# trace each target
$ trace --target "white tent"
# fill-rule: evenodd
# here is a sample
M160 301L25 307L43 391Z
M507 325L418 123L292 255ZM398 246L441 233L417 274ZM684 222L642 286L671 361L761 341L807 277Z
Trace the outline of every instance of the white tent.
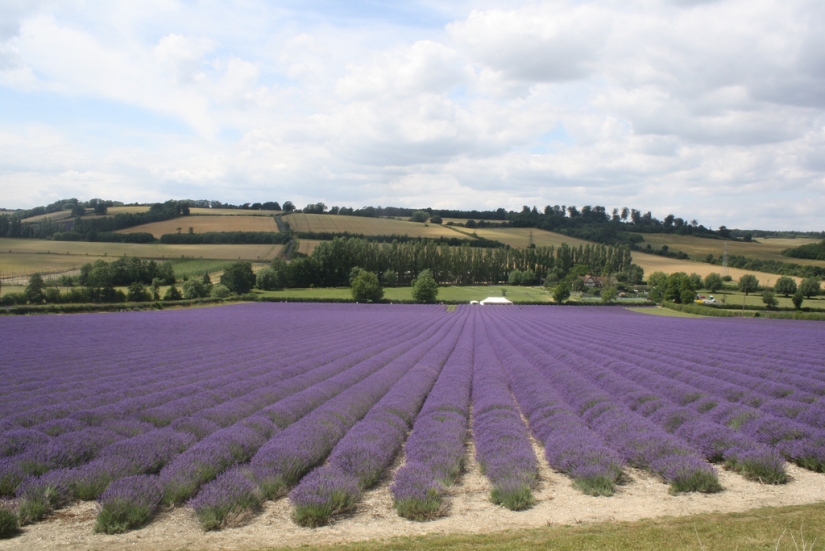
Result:
M503 297L489 297L479 302L482 305L509 305L513 304L512 302Z

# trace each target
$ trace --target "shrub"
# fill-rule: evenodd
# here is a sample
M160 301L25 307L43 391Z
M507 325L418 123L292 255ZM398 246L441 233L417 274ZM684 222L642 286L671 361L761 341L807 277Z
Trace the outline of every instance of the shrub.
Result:
M615 301L618 295L616 287L608 286L603 289L601 293L601 300L605 303L611 303Z
M182 300L182 296L180 292L175 285L168 288L163 298L164 301L173 301Z
M818 278L812 277L803 280L798 289L805 297L809 299L813 296L819 295L820 289L820 282Z
M435 518L443 512L443 499L444 489L442 485L433 479L432 471L426 466L419 464L409 464L398 472L392 485L392 492L395 498L394 505L399 515L410 520L423 521Z
M799 291L797 290L794 294L792 298L792 302L794 306L795 309L800 310L804 299L804 295Z
M438 292L438 286L429 269L421 271L413 286L412 296L415 302L422 303L432 303L436 300Z
M393 287L397 286L398 282L398 274L394 271L389 269L383 273L382 277L383 285L387 287Z
M249 292L254 286L256 282L255 274L253 273L251 263L247 262L236 262L226 269L220 278L220 283L228 288L232 293L241 294Z
M103 532L109 534L120 533L143 525L150 520L160 504L162 496L162 487L157 476L142 476L138 475L115 480L100 497L99 502L101 506L94 529L95 532Z
M4 505L0 505L0 539L13 537L18 531L18 521L17 517L13 511Z
M284 287L280 277L280 273L270 268L266 268L259 271L256 276L256 288L263 290L274 290Z
M778 279L775 285L775 292L781 294L786 297L793 294L797 293L797 284L791 277L783 276Z
M219 477L211 484L203 488L196 498L189 502L193 508L204 530L213 530L238 524L256 508L260 505L262 499L257 487L245 474L239 471L233 470L225 473Z
M147 302L152 300L152 296L147 290L145 285L139 282L134 282L128 287L127 301L132 302Z
M302 526L315 527L326 524L332 515L348 511L354 508L360 494L360 490L356 479L336 469L318 469L308 475L306 481L290 493L290 500L294 505L294 512L293 517L296 523Z
M554 288L553 293L553 299L557 304L561 304L568 300L571 294L570 287L566 282L562 281Z
M774 292L769 289L764 289L762 296L762 300L766 307L771 308L778 306L778 301L775 296Z
M416 211L412 213L410 220L414 222L424 223L428 220L430 216L429 212L425 211Z
M183 298L188 300L207 297L209 293L208 290L201 280L195 279L190 279L182 284Z
M372 272L366 271L360 271L352 282L351 286L352 298L357 301L366 301L375 302L381 299L384 293L376 275Z
M19 519L21 524L27 524L35 522L43 518L53 510L65 506L71 499L70 491L67 482L66 469L52 470L40 477L30 477L24 480L18 488L16 494L19 501Z
M217 298L225 298L229 296L231 292L225 285L221 284L215 284L212 289L211 296Z
M721 289L723 285L723 279L721 275L714 272L707 275L704 281L704 287L711 292L714 293Z

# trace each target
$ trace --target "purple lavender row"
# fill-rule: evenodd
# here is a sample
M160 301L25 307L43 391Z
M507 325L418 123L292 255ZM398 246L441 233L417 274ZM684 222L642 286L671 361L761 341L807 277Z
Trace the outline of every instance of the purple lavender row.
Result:
M622 472L623 462L614 451L606 446L602 438L589 429L586 424L556 392L535 366L542 363L544 354L528 344L523 342L521 354L509 341L513 336L505 325L498 323L498 331L489 331L490 339L509 378L511 388L523 412L528 419L530 428L534 436L545 447L545 456L550 466L571 476L578 488L588 495L612 496Z
M727 409L716 410L718 402L710 397L686 402L686 407L665 399L658 395L682 397L688 394L698 394L697 389L684 385L670 383L651 371L613 365L611 369L614 373L599 373L599 383L604 389L611 388L613 395L623 396L626 404L655 421L668 431L680 436L700 449L709 461L724 461L728 467L738 471L747 477L770 483L784 483L787 479L784 463L778 453L771 447L778 439L760 437L755 425L736 423L730 424L729 416L717 414ZM755 422L758 417L764 422L771 418L745 405L743 410L735 406L735 410L748 412L747 417ZM811 436L810 431L800 430L793 424L783 440L794 440L805 435ZM617 374L625 374L629 379L620 378ZM637 381L646 384L640 385L629 381ZM650 389L656 390L658 394L651 394Z
M326 457L335 445L346 433L431 348L443 339L443 330L455 323L456 316L441 319L428 330L411 341L412 347L401 354L396 349L380 354L366 362L380 368L371 375L328 401L308 415L295 422L269 440L252 459L248 473L257 486L255 493L258 500L275 498L283 493ZM238 503L231 498L238 493L227 491L226 480L241 480L231 472L204 487L201 492L191 503L205 529L220 528L228 515L243 514L251 496L245 492L240 492L246 497Z
M86 428L91 424L107 424L117 417L130 414L140 410L141 406L160 402L165 404L151 408L143 414L144 418L155 421L159 425L168 424L173 419L210 406L229 396L236 396L256 387L267 384L268 381L281 379L290 373L282 374L276 369L274 372L266 373L249 382L238 382L239 373L212 380L205 384L191 385L185 390L180 388L154 394L142 400L138 398L120 402L101 408L97 411L75 412L70 419L55 420L48 423L47 431L62 433ZM27 444L46 441L41 431L31 430L22 431L9 431L0 436L0 456L23 452ZM334 341L328 344L333 350L326 355L312 360L318 363L336 357L341 351L334 348L338 342ZM173 397L183 393L185 396L169 401L170 394ZM189 405L188 410L180 406L181 403ZM301 362L302 369L309 362ZM294 365L290 372L295 374L296 370ZM200 375L208 377L208 371ZM215 393L219 388L221 393Z
M132 510L136 512L131 518L140 519L129 522L122 520L116 528L107 527L107 531L121 531L137 527L150 519L156 509L147 510L144 503L146 480L157 480L161 491L161 500L170 505L182 501L195 493L200 485L213 478L227 467L249 459L274 431L280 430L262 415L258 414L244 420L234 426L212 432L208 425L218 426L205 419L191 418L189 425L195 425L203 433L208 434L207 438L180 455L172 454L175 459L161 471L160 477L136 477L128 475L138 472L151 472L156 469L137 468L120 470L113 478L117 481L121 475L136 483L133 488L117 483L117 507L121 510ZM280 394L287 395L333 373L347 368L357 360L371 353L362 349L312 372L303 374L280 385ZM110 525L107 501L112 494L107 490L101 497L102 510L98 518L98 526ZM101 469L95 469L90 463L88 471L83 473L93 480L102 477ZM66 486L76 490L78 482L70 483ZM74 496L87 499L93 497L91 493L86 496ZM153 432L159 433L168 429L161 429ZM172 424L178 425L183 418ZM385 343L384 348L390 345Z
M696 491L703 492L716 492L721 490L715 470L699 458L697 451L680 439L669 434L595 389L591 383L571 369L558 367L549 376L549 380L566 396L568 401L579 407L586 422L603 437L606 443L614 449L633 466L647 469L658 475L671 486L671 493Z
M97 395L78 401L66 403L56 403L23 413L6 421L32 427L36 422L45 424L69 416L78 420L84 420L88 417L94 423L98 418L96 408L101 410L101 414L105 414L119 403L132 409L140 407L141 399L150 400L146 403L153 404L151 397L174 391L183 396L197 392L201 380L213 378L215 374L226 373L226 363L219 363L208 368L204 365L199 365L197 371L188 369L186 364L177 368L176 373L184 373L176 377L169 377L168 368L163 369L166 373L163 381L156 384L149 384L143 374L138 375L125 373L120 386L125 386L131 390L114 389L110 392ZM244 372L238 372L236 376L241 377ZM135 385L139 390L130 389ZM187 392L187 388L192 390Z
M744 426L732 416L728 422L758 441L772 446L779 444L781 453L801 466L815 470L822 470L825 466L825 433L820 422L825 416L822 400L806 408L799 402L775 400L762 404L762 398L737 385L661 362L647 366L647 373L639 375L636 380L645 380L648 384L660 373L685 384L662 384L655 389L669 396L678 404L686 405L703 414L713 408L722 400L746 402L740 415L751 421ZM593 349L581 352L590 356L594 362L601 363L607 360L607 355L597 356ZM755 459L752 451L747 451L750 465L757 473L761 471L760 462ZM779 468L781 464L771 459L763 452L765 464L772 465L769 471ZM730 447L740 447L738 437L729 441ZM712 432L715 438L721 439L725 436L717 430ZM782 474L775 471L776 480L781 481ZM746 404L762 406L755 411ZM805 427L791 420L795 418L809 427ZM706 428L700 434L708 434L711 428ZM742 465L737 460L732 458L733 464ZM713 394L721 399L712 399ZM727 419L723 414L719 419ZM786 417L784 421L776 417Z
M738 396L736 386L708 377L679 373L678 368L663 366L658 369L622 368L622 364L614 363L610 368L625 373L631 378L687 407L677 410L674 405L655 414L664 426L676 431L683 422L696 421L676 433L689 438L713 460L724 459L729 466L749 477L776 483L784 482L786 478L783 462L773 453L756 444L756 442L773 447L783 455L803 467L816 471L825 471L825 432L820 425L816 425L818 408L811 407L802 415L796 410L797 417L811 421L810 426L793 420L792 409L780 409L770 402L757 409L745 403L737 404L710 397L715 394L720 397ZM677 381L664 380L656 371L672 375ZM651 403L642 410L651 412L660 404ZM691 386L677 380L686 380L697 386ZM772 414L773 412L784 413L781 417ZM643 395L637 400L650 400Z
M564 398L568 402L579 410L584 421L602 437L607 445L617 451L621 457L633 466L648 469L670 484L672 493L687 491L713 492L721 490L715 470L699 458L698 452L681 439L669 434L642 417L617 403L609 396L600 391L586 378L578 372L588 362L570 354L559 353L563 349L557 331L546 331L540 339L532 335L523 337L522 342L536 346L545 352L544 365L538 366L542 373ZM512 313L505 316L505 323L514 323L521 331L524 327ZM558 325L555 329L562 325L562 320L558 320Z
M764 375L769 371L756 369L752 366L736 365L727 361L724 369L709 364L720 362L714 349L714 357L704 362L699 361L706 352L695 347L691 359L679 359L676 347L669 346L667 351L661 350L649 350L642 353L643 360L660 372L664 369L684 378L703 376L726 382L727 398L734 400L751 400L755 406L769 399L788 398L794 401L807 404L817 400L817 394L825 393L825 384L809 378L800 376L774 375L763 377L755 376L760 373ZM590 357L596 364L604 358L623 360L632 363L640 362L639 351L620 341L607 345L595 343L577 352L583 356ZM573 337L576 331L571 327L561 327L559 331Z
M822 470L822 456L825 445L817 430L789 420L778 419L771 415L766 415L745 404L727 404L717 405L718 401L701 399L702 392L693 392L694 396L685 395L687 405L698 412L703 413L712 409L710 418L713 422L724 424L743 433L756 441L773 446L786 457L807 468L815 470ZM704 390L712 394L714 387L725 389L724 384L709 378L701 379L707 386ZM674 376L679 376L679 372L672 370L666 365L661 365L652 371L673 372ZM733 395L733 400L742 395ZM587 329L593 329L592 323Z
M821 352L816 345L817 339L822 334L815 324L807 324L759 321L752 323L732 322L728 320L723 331L719 332L708 325L702 328L702 337L708 341L713 342L713 358L703 350L698 351L709 360L717 361L719 365L738 364L744 367L758 368L760 372L771 374L778 381L783 381L782 375L799 375L815 381L825 382L825 372L822 371ZM674 339L672 351L676 357L688 361L697 359L694 334L685 334L683 339L672 330ZM724 342L742 342L748 345L735 349L718 345Z
M99 368L89 373L83 369L77 384L84 386L72 391L54 381L63 371L74 367L62 362L53 369L48 370L48 380L47 386L50 392L43 397L44 386L32 391L31 398L25 394L18 395L14 402L8 401L3 403L10 412L18 413L37 404L53 405L64 404L73 400L81 400L107 392L133 395L143 393L143 388L124 390L123 385L124 380L140 378L142 387L154 384L168 385L170 381L169 365L186 366L188 362L197 361L202 369L204 365L211 363L218 366L229 361L245 361L251 353L243 351L234 354L224 351L218 351L207 359L199 360L196 354L185 355L185 351L176 348L165 353L160 361L156 350L147 350L144 355L132 358L125 362L121 355L128 355L128 349L123 351L120 356L104 369ZM176 370L176 376L180 381L192 376L184 371ZM133 365L141 365L140 373L137 378L128 368ZM114 372L111 377L105 377L105 371ZM39 399L32 404L35 395Z
M267 439L280 431L330 399L370 376L388 362L393 355L408 349L407 336L398 336L394 340L367 347L359 344L360 350L341 357L335 361L286 381L278 387L272 397L273 403L257 412L255 417L265 419L269 426ZM207 438L179 457L161 473L164 490L164 502L170 505L181 503L195 495L201 486L234 464L249 460L265 442L254 439L246 442L244 432L238 434L239 443L246 451L242 457L227 452L227 448L232 446L231 440L237 436L229 427ZM435 332L431 327L427 332L419 328L419 334Z
M244 356L249 355L249 352L232 350L231 352L226 352L232 347L221 347L213 351L208 360L199 362L198 371L203 374L204 364L215 363L217 367L225 367L227 363L240 362L240 366L247 360ZM176 357L176 353L179 346L177 346L168 352L159 357L155 348L150 351L154 357L154 361L161 361L165 364L168 361L172 365L180 365L187 366L187 358L183 358L178 354ZM146 386L149 382L146 377L147 370L146 361L141 360L137 362L141 367L139 378L142 380L139 388ZM161 377L166 380L168 384L170 378L168 367L164 366L156 369L159 373L155 376ZM180 368L175 370L176 374L183 371L185 377L193 377L194 373L188 373L185 366L182 371ZM127 372L122 375L127 379L135 379L135 373ZM32 415L20 416L24 422L31 423ZM39 401L43 402L43 388L41 388ZM329 331L322 331L318 330L318 335L329 334ZM176 383L173 382L172 386L181 386L181 380ZM98 375L94 377L95 384L101 379ZM122 380L118 380L120 389L124 387ZM62 392L55 392L50 396L60 396ZM309 334L313 329L312 327L307 327L308 331L304 331ZM287 338L286 342L289 342L290 345L294 344L291 339ZM276 353L273 357L277 358L283 355ZM16 407L15 412L21 411L21 407ZM88 375L86 378L86 387L89 383ZM48 399L50 395L47 391L45 399ZM98 393L96 393L94 398L98 399ZM129 350L119 352L120 355ZM303 337L313 337L308 334ZM369 320L366 320L362 323L368 323ZM113 390L118 391L117 386ZM78 408L70 408L71 411ZM359 324L354 323L355 327ZM50 374L49 379L53 378ZM256 348L249 350L258 350ZM201 349L204 347L200 345ZM284 353L286 347L284 346Z
M445 338L427 352L355 426L337 443L325 465L310 472L289 495L293 508L293 519L301 526L319 526L327 523L332 515L351 510L357 503L363 490L375 484L400 450L412 422L440 374L445 363L454 349L466 324L466 316L461 315L462 320L451 327Z
M13 496L21 482L28 476L38 476L51 470L61 468L71 468L82 464L90 460L107 445L124 437L109 430L95 427L84 431L82 437L78 437L76 433L71 433L57 437L49 441L29 447L24 453L0 459L0 496Z
M649 389L625 379L616 373L617 369L615 364L606 369L583 369L601 388L622 401L632 409L645 416L668 432L682 438L702 452L706 459L713 462L724 461L725 465L751 479L773 484L785 483L787 478L784 459L774 449L730 428L725 425L713 422L708 416L650 393ZM656 378L656 373L645 373L650 381Z
M351 336L347 334L326 339L325 345L316 349L316 354L299 362L281 367L246 381L230 383L211 384L208 391L185 397L143 411L137 416L158 426L165 426L179 417L197 414L204 416L222 426L226 426L277 400L272 398L272 389L266 388L274 383L307 371L345 358L352 361L351 365L367 357L365 349L360 346L353 346ZM400 328L385 328L374 333L378 343ZM226 400L227 395L233 399Z
M58 469L38 478L32 477L25 479L17 491L21 524L37 521L52 510L58 508L75 499L94 499L104 491L112 481L127 476L157 471L173 457L191 445L196 440L193 435L166 428L149 432L131 439L118 442L106 447L95 460L73 469Z
M670 343L666 351L651 351L645 355L658 362L674 362L687 369L701 368L715 370L704 374L713 376L722 375L727 381L758 390L774 398L788 397L795 401L808 402L814 401L825 394L825 373L822 369L821 356L819 362L803 363L802 350L811 348L811 342L800 342L794 333L782 330L780 325L765 331L765 327L751 327L748 334L740 335L741 342L748 343L735 351L729 350L729 341L715 345L711 344L719 336L708 326L696 332L691 337L701 339L703 346L696 348L695 343ZM759 343L770 342L769 349L774 353L770 359L764 351L756 356L752 352ZM674 331L669 331L667 337L672 340L679 335ZM624 354L632 357L634 351L628 350ZM774 355L776 351L784 351L779 358Z
M787 481L784 460L775 450L727 427L714 422L697 412L662 398L652 390L666 395L671 394L681 397L696 395L696 390L684 385L674 384L652 371L645 371L617 360L613 362L607 358L597 358L598 362L586 361L578 363L578 370L611 396L622 402L632 410L644 416L669 433L674 433L701 452L708 461L716 462L724 461L727 466L749 478L771 483L783 483ZM645 386L630 381L622 377L622 373L636 374L632 379L645 382ZM524 335L537 335L532 329L523 326L519 328Z
M130 454L118 453L119 461L114 461L108 457L105 450L100 461L94 461L81 468L75 469L64 476L71 490L73 498L95 499L111 480L130 475L155 471L161 466L151 459L151 451L149 457L140 453L145 449L159 451L154 445L144 446L146 438L155 438L156 434L162 435L164 431L155 431L147 436L134 438L133 451L131 461L120 456L130 456ZM273 401L277 398L285 396L319 380L319 376L323 378L350 366L358 359L364 357L363 349L348 356L341 358L318 373L314 373L314 379L306 374L298 376L296 381L288 381L292 384L279 384L271 397ZM230 452L222 454L213 452L219 449L228 449L235 445L231 435L220 434L215 436L215 441L208 445L197 447L193 452L196 456L205 447L209 450L204 454L213 465L228 453L231 460L235 455ZM285 373L300 373L307 365L298 365ZM209 471L208 467L200 470L201 477ZM174 487L168 487L166 492L174 494ZM199 480L192 490L193 491L205 480ZM126 443L121 443L117 449L122 451ZM46 492L50 478L43 483ZM172 458L163 453L164 462ZM189 497L190 493L177 500L181 501ZM202 422L199 426L201 432L204 432ZM217 468L219 473L225 466ZM239 460L249 459L248 455ZM173 423L173 427L178 428L177 423ZM186 425L180 425L186 431ZM176 477L170 477L171 482ZM230 413L224 409L223 413ZM162 440L163 436L156 436ZM255 446L252 453L257 450ZM227 415L230 419L233 415Z
M405 446L405 465L396 472L391 489L394 505L400 516L419 521L432 519L442 513L446 486L451 485L461 472L465 452L473 371L473 337L476 312L472 310L468 315L469 319L455 348L445 364L439 377L424 404Z
M509 388L506 377L493 348L488 344L489 340L484 323L475 323L474 344L474 368L472 392L473 414L473 432L476 450L476 458L482 471L492 483L491 500L512 510L524 510L533 504L532 486L538 477L538 466L536 457L529 439L529 434Z

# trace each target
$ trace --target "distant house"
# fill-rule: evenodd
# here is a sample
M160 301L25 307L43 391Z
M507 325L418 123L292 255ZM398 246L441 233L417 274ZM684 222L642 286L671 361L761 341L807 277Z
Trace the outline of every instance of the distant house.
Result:
M610 285L615 282L613 278L607 277L594 276L590 274L584 276L580 276L584 283L584 286L588 288L601 288Z
M479 302L482 305L512 305L513 303L507 299L503 297L489 297Z

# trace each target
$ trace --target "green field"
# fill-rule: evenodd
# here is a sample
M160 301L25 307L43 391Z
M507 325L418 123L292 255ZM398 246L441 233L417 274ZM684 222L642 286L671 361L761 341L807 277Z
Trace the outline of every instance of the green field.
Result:
M762 296L762 292L752 293L746 296L742 292L727 290L711 293L706 290L701 290L697 292L704 296L713 295L716 300L725 304L731 305L742 306L744 301L745 308L756 306L763 307ZM802 306L806 308L819 309L825 309L825 297L821 296L803 300ZM793 304L790 298L786 298L780 295L776 295L780 308L793 308Z
M557 247L566 242L570 246L577 246L590 244L590 242L580 239L553 232L531 228L477 228L473 229L465 228L457 228L458 231L465 232L469 234L475 233L479 237L502 242L512 247L525 248L529 246L531 242L538 247L551 246Z

